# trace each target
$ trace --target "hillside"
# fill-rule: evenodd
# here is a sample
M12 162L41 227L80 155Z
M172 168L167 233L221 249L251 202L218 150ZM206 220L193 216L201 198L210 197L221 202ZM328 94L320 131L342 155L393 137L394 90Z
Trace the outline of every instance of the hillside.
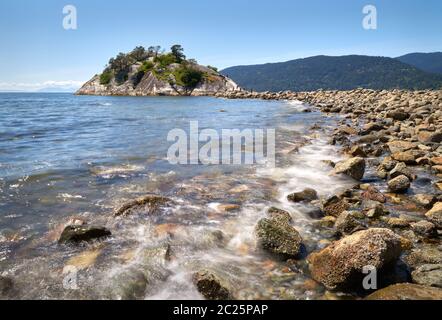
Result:
M81 95L114 95L147 96L163 95L172 96L211 95L221 92L227 92L239 89L233 81L219 73L216 68L208 66L201 66L195 60L186 58L180 45L176 45L171 48L170 52L166 53L159 47L149 47L146 51L145 47L138 47L128 54L121 53L116 57L111 59L103 72L95 76L81 87L76 94Z
M442 52L436 52L434 53L413 53L409 54L396 58L397 59L402 62L413 66L424 71L438 74L442 74Z
M298 91L311 91L320 89L337 90L349 90L358 88L381 89L430 89L442 87L442 76L427 73L409 65L392 58L351 55L338 57L324 56L318 56L279 63L274 63L258 65L230 67L220 72L231 78L243 88L259 91L283 91L287 90Z

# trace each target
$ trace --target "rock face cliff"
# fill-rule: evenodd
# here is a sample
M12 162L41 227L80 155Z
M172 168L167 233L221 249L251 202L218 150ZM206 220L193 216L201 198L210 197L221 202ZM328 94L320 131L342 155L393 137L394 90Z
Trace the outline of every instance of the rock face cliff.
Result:
M128 54L121 54L115 59L111 59L107 67L102 74L96 75L79 89L76 94L79 95L105 95L128 96L202 96L233 92L241 90L235 82L227 77L217 72L215 68L202 66L198 64L193 60L178 59L171 53L158 55L153 57L148 55L138 59L131 58L133 53Z

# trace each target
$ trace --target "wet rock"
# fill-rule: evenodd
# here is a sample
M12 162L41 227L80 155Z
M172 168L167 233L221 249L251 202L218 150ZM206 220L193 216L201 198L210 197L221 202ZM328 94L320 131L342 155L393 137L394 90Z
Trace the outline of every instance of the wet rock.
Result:
M411 184L409 178L403 175L401 175L389 181L388 182L388 187L391 192L396 193L403 193L407 191L410 187Z
M342 173L347 175L351 177L356 180L361 180L363 177L365 172L365 168L366 164L364 159L360 157L356 157L348 160L342 161L337 163L335 167L335 172L336 174L340 174Z
M361 230L365 229L365 226L354 217L350 211L343 211L338 217L335 223L335 228L340 235L349 235Z
M364 231L360 231L335 242L319 252L312 253L308 258L310 269L313 279L324 284L329 290L348 290L360 287L364 276L363 271L364 266L373 266L379 270L395 264L402 252L403 248L403 238L397 235L389 229L369 229Z
M143 299L148 285L148 280L145 275L143 271L134 267L130 267L113 277L113 288L111 294L111 299L126 300L132 300Z
M394 153L393 152L392 157L394 160L402 162L408 165L416 165L417 163L417 159L422 157L423 155L424 154L420 151L414 150L409 150L407 151Z
M385 221L390 228L405 228L409 227L410 223L405 219L396 217L392 217L390 218L386 218Z
M13 281L11 278L0 276L0 298L5 297L7 297L11 292L13 288Z
M410 182L411 181L416 179L416 177L411 170L407 167L405 163L400 162L395 166L393 170L390 171L389 175L390 179L393 179L399 176L404 175L409 178Z
M310 202L314 200L318 199L318 197L317 193L314 189L308 188L304 190L303 191L290 194L287 198L289 201L296 202Z
M340 213L350 208L350 205L346 199L342 199L336 196L333 196L323 202L322 207L323 207L323 211L326 216L331 216L338 217Z
M442 264L442 250L436 246L432 245L426 245L420 248L414 249L408 254L404 257L404 261L411 267L416 267L423 264Z
M289 212L285 211L286 210L279 209L275 207L271 207L268 211L268 216L272 219L280 219L287 222L288 223L292 222L292 218Z
M395 140L395 141L388 142L387 145L389 149L392 154L394 153L407 151L415 148L416 146L416 144L411 142L399 140Z
M156 195L148 195L128 202L115 211L114 216L118 217L119 216L124 216L128 215L137 210L147 209L148 213L151 214L156 210L162 205L164 205L171 201L168 198Z
M442 202L437 202L430 211L428 211L425 215L429 221L433 223L438 229L442 229Z
M111 232L107 229L103 227L87 226L67 226L62 233L58 242L61 243L80 243L78 242L97 240L111 236Z
M355 146L354 146L349 150L349 154L353 156L354 157L363 157L363 158L367 157L367 155L363 148L361 146L357 145Z
M366 300L442 300L442 290L437 288L418 285L416 284L404 283L392 285L388 287L377 291L367 297L366 296Z
M364 199L375 201L381 203L385 203L387 200L385 196L378 190L374 187L373 186L369 186L362 194L361 197Z
M296 257L300 254L302 242L302 239L296 229L291 226L287 220L281 219L276 219L263 219L259 221L255 229L259 245L265 250L284 257Z
M412 197L412 198L415 203L427 209L433 208L432 207L436 201L436 197L432 195L424 194L417 194Z
M411 227L415 234L421 235L421 236L429 238L437 236L437 231L436 226L432 223L428 221L423 220L418 222L411 224Z
M412 279L414 283L427 286L433 287L437 287L442 288L442 264L428 264L417 267L417 269L412 272Z
M366 217L370 218L371 219L376 219L380 217L385 214L385 210L383 205L379 203L375 203L374 205L368 207L363 211Z
M193 281L198 290L203 296L205 298L209 300L228 300L232 299L230 291L228 288L228 286L219 276L212 272L207 270L201 270L193 275Z
M384 126L378 123L372 122L365 125L364 126L360 133L362 135L366 135L374 131L379 131L384 129Z
M410 115L408 113L401 111L391 111L387 113L387 118L391 118L398 121L402 121L408 119Z
M325 216L320 220L315 222L316 225L320 227L326 228L330 228L334 227L336 220L336 218L332 216Z
M442 132L436 132L424 131L420 131L418 135L418 140L422 143L441 143L442 141Z

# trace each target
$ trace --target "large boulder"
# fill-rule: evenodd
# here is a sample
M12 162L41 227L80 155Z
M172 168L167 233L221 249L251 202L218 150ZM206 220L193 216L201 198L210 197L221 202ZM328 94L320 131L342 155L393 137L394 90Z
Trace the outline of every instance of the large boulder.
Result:
M313 278L331 290L345 290L359 288L361 287L363 277L367 275L363 273L363 268L367 266L372 266L379 270L389 267L396 263L403 250L403 244L405 240L388 229L375 228L357 232L340 240L333 243L329 246L319 252L312 253L308 258L311 273Z
M66 227L62 233L59 239L59 243L77 243L85 241L90 241L105 238L111 236L111 232L107 229L103 227L89 226L84 226L72 225Z
M398 284L392 285L388 287L377 291L370 295L365 299L370 300L442 300L442 289L407 283Z
M290 201L295 202L310 202L319 198L317 193L314 189L308 188L300 192L293 193L289 195L288 195L287 199Z
M442 264L427 264L420 266L412 272L412 276L413 282L418 284L423 285L442 288Z
M356 157L344 161L338 162L335 167L335 173L340 174L342 173L347 175L351 177L356 180L360 180L363 178L365 171L366 164L364 159L360 157Z
M436 225L437 228L440 229L442 228L442 202L437 202L430 211L428 211L425 215L429 221Z
M205 298L209 300L228 300L232 299L229 287L221 278L214 273L210 271L206 270L201 270L193 275L193 281L198 290L201 294Z
M287 219L273 218L268 219L264 218L258 222L255 231L259 245L265 250L284 257L296 257L300 254L302 243L302 239L296 229L292 227Z

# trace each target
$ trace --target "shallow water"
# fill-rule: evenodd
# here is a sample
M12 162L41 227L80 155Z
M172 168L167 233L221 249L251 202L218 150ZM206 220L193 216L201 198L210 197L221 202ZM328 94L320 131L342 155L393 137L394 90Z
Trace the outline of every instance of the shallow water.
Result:
M321 196L326 196L351 185L351 181L330 174L330 168L323 160L340 160L337 149L327 143L327 126L334 126L334 119L324 117L318 112L304 113L305 106L298 102L217 99L205 97L179 98L79 97L66 94L0 94L0 273L13 277L16 283L16 298L81 298L202 299L192 284L191 275L203 267L215 270L231 282L236 297L246 299L318 299L324 294L320 288L308 286L300 263L299 270L287 269L286 263L276 261L256 248L253 232L256 223L272 205L288 210L294 219L294 225L303 237L307 250L315 249L325 236L318 231L308 213L313 208L287 203L286 194L309 187L315 188ZM172 165L167 160L167 133L176 127L189 131L189 121L199 121L200 128L227 129L276 128L276 168L264 164L234 166ZM56 241L65 223L72 217L80 217L92 224L104 225L112 231L113 237L102 242L75 247L58 245ZM120 204L147 193L160 194L171 198L174 202L153 215L143 212L115 219L111 214ZM68 266L75 266L76 288L66 288L66 279L70 275ZM309 128L316 123L321 123L325 130L313 133ZM232 210L224 210L226 205L238 205ZM143 283L137 294L132 294L139 283ZM172 257L165 261L165 250Z

